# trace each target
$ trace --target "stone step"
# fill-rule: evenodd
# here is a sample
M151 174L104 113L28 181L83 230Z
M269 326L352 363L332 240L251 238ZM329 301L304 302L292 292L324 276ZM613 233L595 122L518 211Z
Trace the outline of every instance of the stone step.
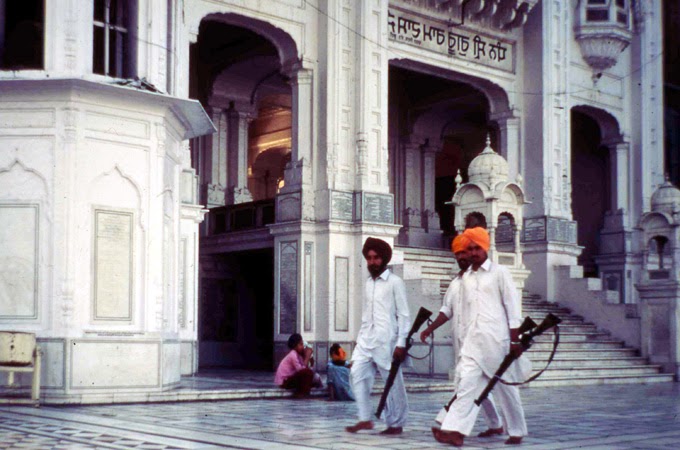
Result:
M672 374L651 374L647 375L615 376L584 376L580 377L572 376L566 377L546 378L540 377L528 384L531 387L550 387L580 385L611 384L642 384L651 383L672 382L674 379Z
M611 341L610 334L603 332L588 332L584 333L574 332L565 332L560 329L560 347L563 343L582 342L594 342ZM538 343L551 343L554 339L554 334L550 332L534 338L534 345Z
M570 358L557 354L550 364L549 368L569 368L580 367L584 368L597 367L615 367L624 364L628 366L636 366L647 365L647 361L645 358L633 356L629 357L607 358ZM530 356L534 368L539 369L546 366L548 361L547 358L538 359Z
M555 355L556 358L570 358L574 359L589 358L597 358L608 359L622 357L630 357L639 356L637 350L623 347L623 348L602 350L600 349L558 349ZM526 353L531 360L546 359L550 356L551 350L537 349L532 348Z
M656 365L625 366L593 367L573 367L569 368L563 367L553 367L552 365L539 377L552 378L575 377L610 376L614 377L623 375L628 376L637 376L653 374L660 374L660 366ZM545 366L538 366L534 365L535 369L533 373L537 372Z
M557 352L564 350L582 350L586 349L607 350L619 348L623 348L623 344L621 341L613 340L603 340L605 339L597 341L571 342L564 342L560 341ZM553 342L535 342L531 348L538 350L551 350L553 346Z

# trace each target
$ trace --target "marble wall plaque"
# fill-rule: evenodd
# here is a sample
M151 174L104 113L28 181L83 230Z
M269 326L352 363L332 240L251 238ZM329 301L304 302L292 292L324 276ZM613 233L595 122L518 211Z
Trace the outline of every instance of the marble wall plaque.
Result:
M312 255L313 251L313 242L305 242L304 247L304 278L303 282L304 284L304 331L312 331L312 313L313 293L312 291L313 267Z
M72 389L84 389L93 390L105 388L135 388L160 386L161 379L160 360L160 346L159 342L127 341L119 341L115 340L99 341L73 340L70 344L71 359L70 376L69 384Z
M285 241L280 243L279 295L279 334L291 334L297 331L297 304L298 284L297 280L298 274L297 264L298 252L298 246L297 241Z
M277 196L276 205L276 222L282 222L298 220L301 218L301 202L300 193L293 193L291 194L281 194Z
M346 257L335 257L335 331L348 331L349 301L349 259Z
M95 210L94 279L94 318L98 320L131 320L132 302L132 290L133 274L132 270L133 238L133 214L128 212Z
M389 194L381 194L364 192L362 200L362 220L366 222L387 223L391 224L394 223L394 215L393 196Z
M39 210L38 205L0 205L0 261L0 319L33 319L38 317L38 242L39 228L38 224Z
M353 221L353 193L349 192L335 191L331 191L331 220Z
M514 237L513 224L511 218L506 215L500 215L498 218L498 223L495 234L495 240L497 244L502 243L511 243L514 241Z
M187 238L181 238L179 253L179 266L178 289L178 293L179 297L178 302L178 323L181 328L186 328L187 322L187 311L186 313L187 306L186 283L188 267L187 266Z
M544 241L546 238L545 217L538 217L540 218L525 219L523 230L523 241L527 242Z

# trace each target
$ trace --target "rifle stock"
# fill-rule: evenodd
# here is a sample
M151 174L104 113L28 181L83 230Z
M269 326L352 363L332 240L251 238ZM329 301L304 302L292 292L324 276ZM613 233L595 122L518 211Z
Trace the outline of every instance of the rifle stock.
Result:
M385 407L388 395L393 385L401 363L398 359L393 359L391 365L389 374L385 384L384 390L381 396L375 416L379 419ZM425 308L421 307L419 310L417 315L407 336L405 345L406 353L412 346L412 336L417 333L420 328L429 318L433 313Z
M537 326L528 316L519 328L521 335L520 340L520 344L522 348L522 353L530 348L533 343L533 338L539 336L548 330L558 325L561 321L558 317L550 313L548 313L544 320ZM487 385L475 402L478 407L484 401L505 372L517 358L511 354L507 354L495 373L493 377L489 381Z

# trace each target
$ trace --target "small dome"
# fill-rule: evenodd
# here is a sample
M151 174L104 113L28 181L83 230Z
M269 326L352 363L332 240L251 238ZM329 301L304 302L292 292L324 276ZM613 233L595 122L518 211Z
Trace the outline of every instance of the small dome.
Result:
M486 146L482 152L473 159L468 168L468 178L470 183L477 183L484 182L492 189L497 183L508 181L508 176L509 170L507 161L490 147L490 137L487 135Z
M665 212L671 214L680 211L680 190L673 185L667 177L665 182L654 191L651 200L651 208L653 212Z

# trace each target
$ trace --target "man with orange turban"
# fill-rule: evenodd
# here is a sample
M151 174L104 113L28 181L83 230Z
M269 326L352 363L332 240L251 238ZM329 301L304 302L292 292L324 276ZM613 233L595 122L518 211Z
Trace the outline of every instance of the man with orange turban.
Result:
M420 335L421 341L425 344L428 337L443 324L452 318L452 339L456 361L454 368L460 360L461 349L467 332L468 325L461 318L467 317L466 310L468 306L461 298L461 277L470 265L467 247L471 242L469 238L463 234L458 234L452 242L451 247L459 267L459 272L455 274L445 294L443 304L438 316ZM482 403L482 410L488 429L478 436L485 437L503 433L503 429L501 419L490 394ZM451 402L441 409L435 420L441 424L450 408ZM458 384L459 379L454 379L454 387Z
M457 311L464 335L455 376L457 383L456 399L450 406L440 429L433 428L434 438L440 442L462 447L466 435L472 431L479 409L474 402L509 352L519 355L521 350L517 328L521 325L520 301L516 287L507 268L490 261L487 254L490 246L489 232L480 227L464 230L463 239L468 241L466 249L470 266L460 277L461 310ZM502 412L509 435L506 444L515 445L520 444L527 431L525 419L518 388L499 383L494 391L494 397ZM513 381L523 381L530 366L526 358L520 358L506 373L506 379ZM493 432L485 435L500 434Z

